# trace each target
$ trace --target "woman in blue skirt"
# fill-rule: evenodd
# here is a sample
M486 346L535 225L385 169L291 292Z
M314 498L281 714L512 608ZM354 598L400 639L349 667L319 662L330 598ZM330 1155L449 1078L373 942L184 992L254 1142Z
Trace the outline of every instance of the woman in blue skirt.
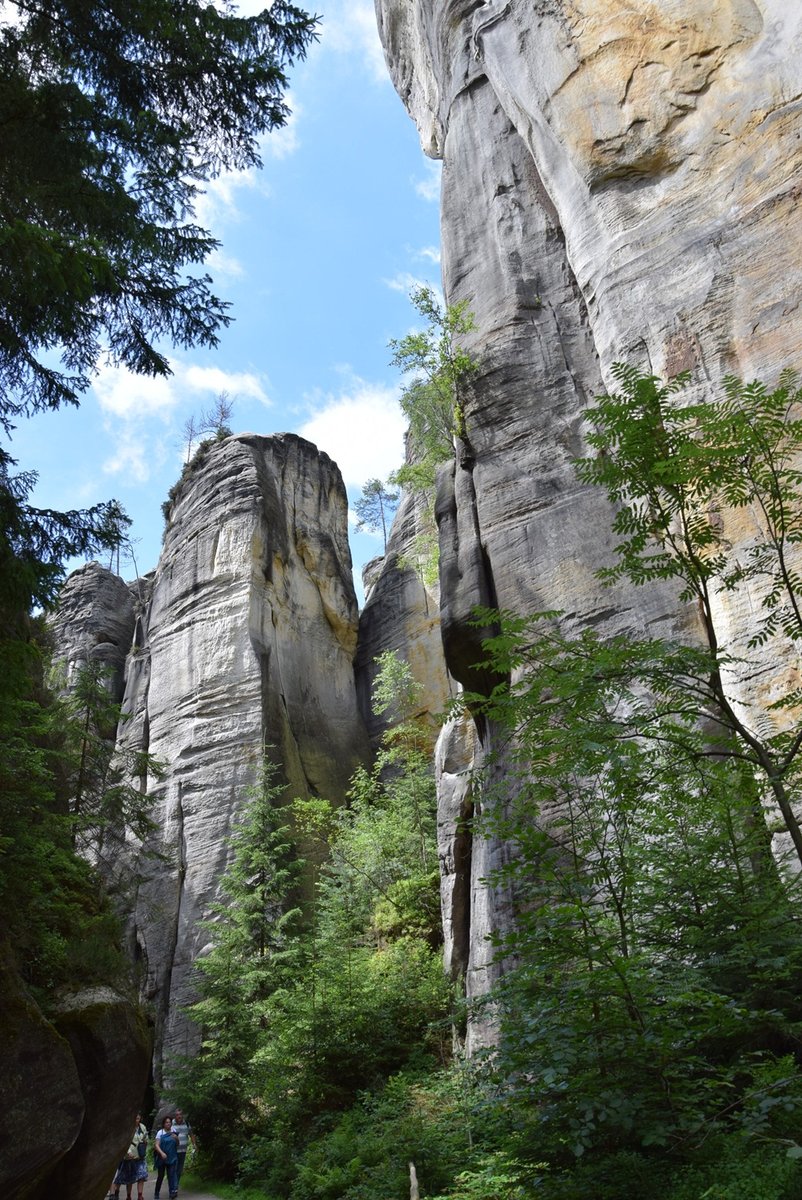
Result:
M137 1200L144 1200L144 1183L148 1177L146 1158L146 1152L148 1136L146 1127L141 1123L141 1114L137 1112L135 1129L128 1150L117 1171L113 1183L113 1193L115 1200L119 1200L121 1186L126 1186L126 1200L131 1200L133 1184L137 1184Z

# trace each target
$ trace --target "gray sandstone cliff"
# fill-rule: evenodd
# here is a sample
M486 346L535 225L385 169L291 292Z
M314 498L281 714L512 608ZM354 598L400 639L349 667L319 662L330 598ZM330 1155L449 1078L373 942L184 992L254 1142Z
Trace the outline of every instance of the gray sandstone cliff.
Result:
M347 543L345 495L335 465L300 438L239 436L214 445L179 487L147 607L135 603L133 645L126 664L123 745L146 748L167 766L164 781L153 781L159 860L130 844L121 859L135 866L129 937L156 1015L157 1065L191 1048L191 1033L179 1009L191 996L191 965L207 940L201 925L226 862L226 840L265 743L273 747L292 791L341 797L352 769L382 731L368 709L376 654L398 649L424 687L424 711L439 713L456 685L487 692L496 680L477 668L483 634L470 623L476 604L530 611L561 608L568 628L694 637L695 619L669 588L600 590L595 571L610 560L613 542L605 498L577 484L570 461L584 450L584 415L620 358L667 376L691 367L699 389L714 391L726 372L771 380L801 352L799 189L802 14L774 0L377 0L377 17L393 78L430 154L443 159L442 226L444 288L448 303L466 300L477 321L465 344L479 364L464 400L465 434L438 480L440 590L425 586L408 560L420 519L410 498L399 509L385 558L374 570L358 636ZM495 971L486 934L510 922L514 898L482 882L510 851L502 841L471 835L472 819L485 803L476 772L497 750L495 730L465 717L446 726L438 742L439 838L447 967L472 996L485 990ZM76 644L119 645L101 612L76 635ZM747 681L742 700L775 687L775 665L767 659L763 674ZM749 629L747 605L722 614L732 630ZM504 759L491 767L503 793ZM96 591L115 587L96 570Z
M60 591L58 608L49 622L64 674L63 684L69 688L79 667L88 662L99 665L107 672L109 689L118 704L122 701L125 685L125 664L132 643L135 621L134 601L130 587L116 575L96 562L91 562L72 573Z
M357 613L347 535L347 500L337 466L300 437L241 435L214 445L183 484L173 504L141 640L132 655L124 704L132 716L123 728L123 739L134 738L167 767L165 779L152 785L158 827L152 847L168 861L140 859L131 935L143 964L146 994L156 1008L157 1064L193 1049L194 1035L180 1009L193 997L192 964L209 939L202 925L226 864L231 823L244 804L263 752L279 765L292 795L316 794L341 801L353 769L367 754L366 736L357 711L353 666L356 647Z
M359 633L356 662L357 688L361 711L373 743L377 743L386 726L384 720L372 712L371 693L377 670L375 659L384 652L393 652L406 662L419 688L419 716L428 722L434 739L443 721L443 715L456 690L446 668L440 628L439 586L428 581L424 556L419 546L419 537L431 526L431 517L427 522L420 500L404 494L394 519L385 555L369 564L363 573L367 601L359 617Z
M801 226L799 216L801 13L778 0L696 0L658 4L644 0L375 0L379 26L394 83L420 131L423 149L444 161L441 208L444 286L447 302L467 301L477 325L465 342L480 364L465 405L466 435L438 486L443 637L449 671L462 683L484 691L492 682L475 671L481 634L467 623L475 604L492 604L520 612L559 608L574 626L693 635L693 619L668 591L600 591L593 572L610 557L609 515L602 497L577 486L569 461L583 450L583 417L590 399L611 382L610 366L621 358L668 376L690 367L699 387L713 390L727 372L773 380L781 367L798 364L802 343L799 311ZM469 995L484 990L490 977L486 933L510 920L509 897L489 891L480 881L508 852L503 844L467 836L464 823L481 803L469 772L494 748L492 728L446 728L438 751L444 915L449 966L466 977ZM729 611L725 620L748 628L749 612Z
M175 491L159 564L148 589L149 599L134 620L126 587L94 564L69 581L56 626L64 658L77 660L124 616L129 632L119 749L146 751L163 766L164 776L146 779L156 829L146 846L130 839L116 848L115 886L128 915L129 945L155 1025L155 1083L163 1086L165 1063L194 1049L196 1035L181 1009L193 999L192 967L210 938L204 926L228 860L228 838L257 776L263 753L277 765L290 794L342 800L353 769L369 755L368 737L358 711L354 674L358 618L347 535L347 499L338 468L327 456L299 437L239 435L208 446L195 460Z

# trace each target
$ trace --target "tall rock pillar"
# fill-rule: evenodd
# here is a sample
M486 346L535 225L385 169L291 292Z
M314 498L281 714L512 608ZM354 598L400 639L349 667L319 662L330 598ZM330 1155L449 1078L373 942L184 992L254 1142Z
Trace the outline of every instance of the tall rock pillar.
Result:
M118 748L146 751L162 765L163 777L145 779L156 828L145 846L130 840L117 846L113 875L129 916L130 951L141 972L142 988L155 1016L155 1072L157 1089L169 1078L169 1062L194 1050L198 1034L183 1012L194 997L193 965L211 938L205 925L229 859L229 838L265 756L275 764L290 796L320 795L336 803L343 800L353 769L369 755L367 733L358 711L354 674L358 617L347 534L347 498L338 467L310 443L294 435L239 435L204 448L183 475L172 500L161 556L144 609L138 614L125 674L124 718L118 731ZM77 584L66 589L72 607L62 613L60 629L71 658L76 656L69 627L76 624L78 642L85 625L96 642L110 624L105 613L86 614L103 606L113 589L106 572L88 570L81 575L81 604L72 603ZM118 580L120 597L128 602L128 590ZM93 601L90 584L100 583Z

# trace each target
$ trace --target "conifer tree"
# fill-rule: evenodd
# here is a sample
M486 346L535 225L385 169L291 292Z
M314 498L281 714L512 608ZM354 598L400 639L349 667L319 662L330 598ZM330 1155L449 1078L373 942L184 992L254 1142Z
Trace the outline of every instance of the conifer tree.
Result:
M207 924L211 945L208 953L197 962L197 982L200 998L188 1011L201 1030L201 1046L197 1056L180 1066L177 1084L178 1093L191 1099L193 1118L209 1161L224 1175L236 1167L237 1143L226 1124L220 1121L220 1112L236 1113L240 1122L246 1121L258 1097L256 1058L264 1036L267 999L296 972L299 910L290 903L297 881L289 829L283 807L284 785L276 782L277 770L266 758L231 838L232 861L221 881L221 898L214 906Z
M108 835L115 841L129 831L143 840L154 827L149 815L148 784L163 777L163 765L145 751L116 749L116 734L123 717L120 706L110 692L107 668L90 660L78 668L68 696L63 702L66 720L64 730L71 749L71 768L67 772L67 792L75 848L94 860L103 855L104 841Z
M224 171L258 165L260 135L285 123L288 112L284 99L289 64L304 54L314 34L316 20L286 0L277 0L256 16L240 17L234 8L186 0L131 5L122 0L82 3L77 0L19 0L14 17L0 26L0 109L3 131L0 191L0 420L6 426L20 415L77 401L102 353L138 374L166 374L170 368L159 341L187 346L216 344L216 330L227 323L226 306L212 292L207 274L191 274L217 244L194 220L194 206L203 184ZM61 355L63 369L54 366L50 351Z

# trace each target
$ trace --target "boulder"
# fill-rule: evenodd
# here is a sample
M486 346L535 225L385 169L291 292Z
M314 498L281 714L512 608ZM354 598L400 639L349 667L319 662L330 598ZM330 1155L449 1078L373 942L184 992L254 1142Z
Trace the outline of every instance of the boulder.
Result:
M152 1044L142 1013L133 1002L109 988L98 988L60 998L47 1018L26 991L8 947L0 946L0 1145L0 1184L5 1194L19 1200L45 1200L54 1194L79 1196L84 1200L102 1200L124 1149L128 1144L137 1106L144 1093L149 1071Z
M85 1101L77 1068L70 1044L45 1017L26 991L9 948L0 942L0 1146L0 1190L16 1200L39 1200L50 1172L75 1143L80 1133L85 1113Z
M48 1177L48 1194L79 1196L88 1200L103 1200L115 1170L130 1142L137 1110L145 1093L151 1063L152 1037L141 1008L108 987L98 987L61 998L53 1017L53 1026L71 1048L82 1094L84 1113L80 1131L68 1154L61 1158Z

